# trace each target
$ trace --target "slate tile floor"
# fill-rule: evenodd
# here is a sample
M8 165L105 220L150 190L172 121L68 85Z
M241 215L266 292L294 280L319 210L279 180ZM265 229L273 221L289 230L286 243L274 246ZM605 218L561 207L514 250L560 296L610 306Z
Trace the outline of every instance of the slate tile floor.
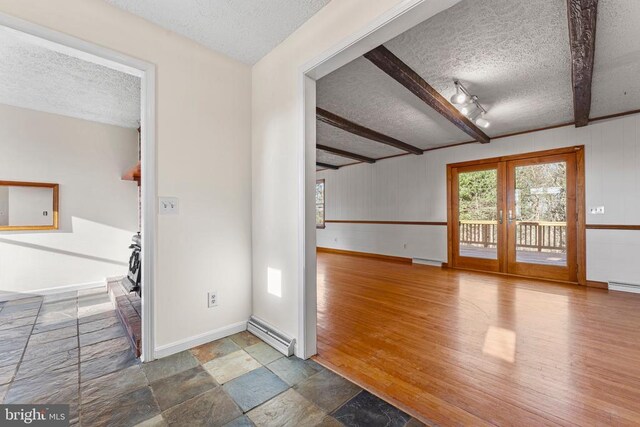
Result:
M247 331L143 365L132 355L127 339L104 289L96 289L45 296L14 298L0 296L0 403L70 403L72 425L95 426L295 426L421 426L419 422L406 414L310 360L304 361L294 357L286 358Z

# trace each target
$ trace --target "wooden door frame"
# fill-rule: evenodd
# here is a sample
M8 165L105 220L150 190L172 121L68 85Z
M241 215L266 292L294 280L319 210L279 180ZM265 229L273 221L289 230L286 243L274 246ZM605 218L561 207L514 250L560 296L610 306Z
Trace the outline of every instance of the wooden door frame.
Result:
M142 362L149 362L162 355L156 347L155 287L157 272L157 170L156 129L157 125L156 114L156 65L90 42L0 12L0 26L19 32L26 37L37 40L38 44L76 58L139 77L141 81L140 96L142 167L141 183L142 193L141 209L142 213L142 314Z
M458 183L456 179L462 173L470 173L491 170L496 170L496 183L497 209L504 204L504 189L506 181L506 173L504 163L496 162L484 162L476 165L469 165L458 167L453 167L449 170L450 174L450 196L451 203L448 210L452 219L448 221L451 247L451 262L458 267L466 269L480 270L492 272L501 272L506 264L506 260L499 250L506 238L504 221L499 224L497 231L497 255L496 259L490 259L467 257L459 255L459 249L460 227L456 225L456 216L455 212L459 210L459 204Z
M569 153L514 160L503 163L506 167L507 189L516 189L516 167L552 163L565 162L567 166L566 175L567 231L566 235L567 243L567 248L566 252L567 260L566 266L561 267L530 263L517 262L516 237L517 219L508 224L508 229L513 232L508 234L508 243L506 249L507 267L504 271L511 274L527 276L526 270L534 269L539 273L535 277L562 281L566 280L573 283L577 282L577 249L576 245L577 229L577 216L569 215L572 211L577 213L577 199L576 195L577 187L577 160L574 152ZM517 208L514 193L508 192L505 210L517 213ZM560 277L567 274L569 277ZM573 206L573 210L568 209Z
M453 237L453 224L454 216L452 210L452 201L453 191L452 187L453 169L484 164L536 158L564 154L575 153L576 157L576 242L577 284L586 286L587 282L586 277L586 219L585 196L585 176L584 145L580 145L527 153L504 156L447 164L447 262L446 266L450 268L460 268L455 265L453 253L454 249ZM509 274L502 272L498 274Z

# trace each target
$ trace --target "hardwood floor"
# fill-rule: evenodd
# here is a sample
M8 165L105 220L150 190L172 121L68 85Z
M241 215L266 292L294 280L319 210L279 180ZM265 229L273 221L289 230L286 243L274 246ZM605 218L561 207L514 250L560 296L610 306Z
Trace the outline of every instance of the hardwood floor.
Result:
M503 425L526 426L561 425L640 425L640 295L503 276L397 263L349 255L318 253L318 361L422 420L444 425Z

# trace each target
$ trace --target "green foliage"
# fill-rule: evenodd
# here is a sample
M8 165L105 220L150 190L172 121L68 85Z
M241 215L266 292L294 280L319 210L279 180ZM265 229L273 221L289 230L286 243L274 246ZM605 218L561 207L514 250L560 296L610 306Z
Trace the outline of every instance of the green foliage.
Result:
M497 220L497 170L480 171L468 172L459 174L459 206L460 220Z
M536 222L540 221L559 222L566 222L566 163L559 162L516 167L516 216L518 221L527 221ZM459 206L460 220L479 221L490 220L495 221L497 217L497 170L492 170L479 171L460 173L458 177L459 181Z

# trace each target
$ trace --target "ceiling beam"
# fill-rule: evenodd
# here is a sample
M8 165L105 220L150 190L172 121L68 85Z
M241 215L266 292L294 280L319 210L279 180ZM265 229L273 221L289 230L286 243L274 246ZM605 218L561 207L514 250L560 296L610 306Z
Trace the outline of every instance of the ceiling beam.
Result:
M572 80L574 115L575 127L581 127L588 124L591 104L591 92L595 45L597 8L598 0L567 0L570 45L572 66Z
M356 135L400 149L420 156L424 151L417 147L405 143L396 139L373 130L348 120L335 114L320 108L316 108L316 117L320 121Z
M319 168L320 167L328 169L336 170L340 168L340 166L333 165L325 163L320 162L316 162L316 164Z
M317 144L316 147L318 149L327 152L340 156L372 164L376 162L376 160L368 157L346 151L339 149L319 144Z
M464 115L406 64L385 47L382 45L367 53L363 56L410 91L428 105L464 132L476 140L481 143L490 143L490 137L486 134Z

